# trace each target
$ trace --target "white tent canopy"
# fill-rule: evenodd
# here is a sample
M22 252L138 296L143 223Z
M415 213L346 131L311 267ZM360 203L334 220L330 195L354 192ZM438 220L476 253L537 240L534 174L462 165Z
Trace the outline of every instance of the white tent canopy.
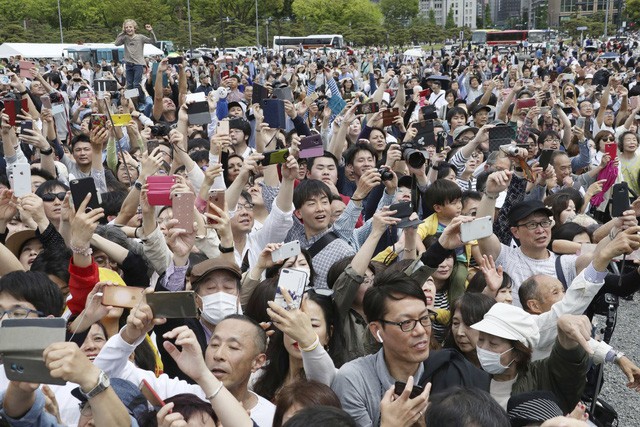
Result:
M420 48L413 48L405 51L403 54L406 57L424 57L425 52Z
M3 43L0 47L0 58L6 58L13 56L20 55L25 58L62 58L66 56L65 49L72 48L78 49L85 48L93 48L116 49L123 48L110 44L90 43L81 45L77 44L31 43ZM150 44L144 44L144 56L164 55L163 51L155 46Z
M0 58L6 58L17 55L21 55L25 58L59 58L63 57L63 50L68 47L73 47L78 45L70 44L33 43L3 43L0 47Z

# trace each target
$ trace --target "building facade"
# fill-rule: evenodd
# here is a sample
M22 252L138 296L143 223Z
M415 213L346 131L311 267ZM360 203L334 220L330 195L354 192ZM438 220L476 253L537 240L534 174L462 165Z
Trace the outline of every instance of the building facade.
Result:
M436 25L445 26L447 16L450 9L453 8L453 14L456 25L460 27L465 26L471 29L477 29L477 0L419 0L419 12L424 16L428 16L430 10L434 10L435 14Z

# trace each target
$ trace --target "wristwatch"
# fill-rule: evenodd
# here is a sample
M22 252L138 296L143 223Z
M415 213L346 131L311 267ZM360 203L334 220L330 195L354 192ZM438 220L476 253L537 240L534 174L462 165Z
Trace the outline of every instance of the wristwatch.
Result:
M80 392L89 400L96 396L107 389L110 385L110 381L108 377L104 372L105 371L100 370L100 373L98 379L98 383L93 389L85 393L80 387Z
M232 253L234 250L234 246L228 247L223 247L223 246L219 244L218 248L221 253Z
M140 191L142 188L142 183L138 180L137 179L134 183L134 187L138 190Z

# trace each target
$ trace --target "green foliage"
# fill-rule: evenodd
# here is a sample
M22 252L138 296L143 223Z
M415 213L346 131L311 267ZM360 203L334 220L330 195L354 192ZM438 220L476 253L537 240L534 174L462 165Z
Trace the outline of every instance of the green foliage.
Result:
M604 13L600 12L589 16L578 16L578 14L573 15L569 20L563 21L561 22L563 30L567 32L573 39L580 39L580 31L577 30L578 27L587 27L587 31L584 31L584 36L590 35L596 37L601 36L604 32L604 19L605 21Z
M628 21L635 23L636 26L640 25L640 0L627 0L625 10L627 17Z
M408 23L411 19L417 15L419 10L418 0L380 0L380 8L385 20L385 23L404 24Z
M447 30L456 28L456 23L455 23L453 6L451 6L449 10L446 18L445 27Z
M270 46L275 35L289 35L296 36L322 33L343 34L347 43L358 46L384 44L399 46L414 44L425 44L442 41L450 33L457 35L455 23L446 31L436 27L434 11L430 10L426 17L418 15L418 0L381 0L380 4L365 0L258 0L258 7L260 44ZM68 43L112 43L122 28L123 21L130 18L137 21L141 34L146 34L144 24L151 23L159 40L172 40L179 49L189 49L188 13L187 0L60 0L64 41ZM222 46L224 37L224 46L256 45L255 12L256 0L189 0L192 30L192 46ZM45 42L56 43L60 41L57 0L0 0L0 42Z
M434 9L429 9L428 14L428 25L431 26L435 27L437 25L435 11Z
M493 23L491 19L491 12L490 3L486 1L483 14L483 19L477 21L480 21L478 28L486 28L488 29L493 27Z

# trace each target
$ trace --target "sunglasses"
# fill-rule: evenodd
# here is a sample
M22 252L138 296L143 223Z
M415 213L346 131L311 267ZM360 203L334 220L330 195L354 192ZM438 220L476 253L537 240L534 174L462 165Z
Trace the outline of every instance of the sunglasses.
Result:
M615 137L613 136L609 136L607 137L603 137L602 140L605 141L613 141L611 142L615 141Z
M56 198L57 197L60 201L64 201L66 194L66 192L61 192L57 193L46 193L41 196L41 197L44 202L53 202Z

